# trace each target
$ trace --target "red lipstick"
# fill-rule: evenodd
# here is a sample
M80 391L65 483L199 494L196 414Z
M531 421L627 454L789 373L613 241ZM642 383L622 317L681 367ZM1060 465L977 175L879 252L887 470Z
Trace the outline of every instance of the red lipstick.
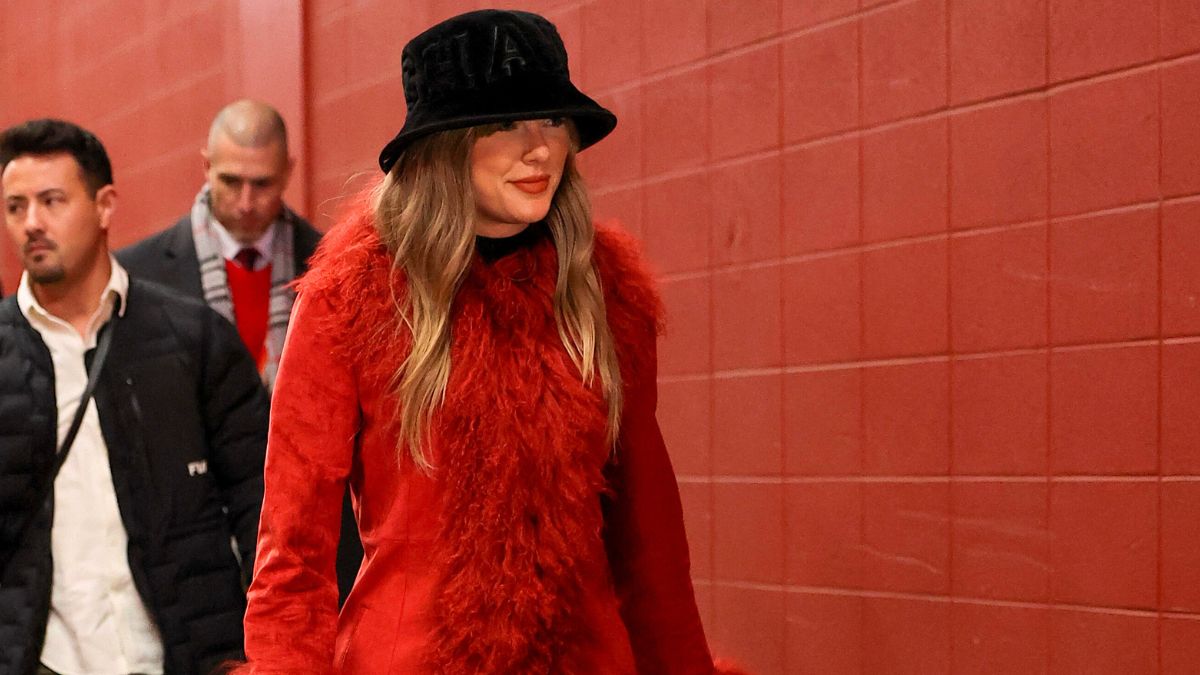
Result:
M548 187L550 179L549 175L541 174L518 180L512 182L517 188L529 194L539 194L545 191Z

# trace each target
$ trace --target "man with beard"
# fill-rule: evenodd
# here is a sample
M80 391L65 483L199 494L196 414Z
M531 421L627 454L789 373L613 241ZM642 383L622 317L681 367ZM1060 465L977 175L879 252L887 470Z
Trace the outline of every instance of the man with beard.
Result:
M16 294L0 302L0 565L0 672L24 675L55 673L207 673L242 652L242 617L261 504L268 401L252 360L232 326L204 304L129 276L108 250L108 235L117 201L108 155L95 135L69 122L42 118L0 133L0 173L7 229L25 270Z

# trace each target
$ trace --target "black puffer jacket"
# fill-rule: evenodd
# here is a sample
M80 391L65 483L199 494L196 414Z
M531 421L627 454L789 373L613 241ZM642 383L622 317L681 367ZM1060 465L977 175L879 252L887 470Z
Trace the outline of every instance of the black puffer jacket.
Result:
M206 306L155 285L131 278L125 314L106 329L114 330L112 347L95 394L103 435L108 446L114 489L129 540L128 558L134 581L163 639L166 674L207 673L224 660L242 656L243 584L251 569L261 500L268 403L252 361L232 326ZM49 471L56 447L56 411L53 367L48 350L11 297L0 302L0 549L12 550L17 527L31 514L35 484ZM49 605L52 574L50 539L54 495L38 508L37 519L0 582L0 675L24 675L36 672ZM242 565L230 548L230 535L236 537Z

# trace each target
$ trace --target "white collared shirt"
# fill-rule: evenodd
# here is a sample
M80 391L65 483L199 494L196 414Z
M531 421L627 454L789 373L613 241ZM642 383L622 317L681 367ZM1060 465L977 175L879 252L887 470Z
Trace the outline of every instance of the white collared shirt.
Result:
M162 641L134 584L127 556L127 535L118 507L108 456L95 402L91 399L71 449L55 481L51 548L53 564L50 610L40 662L62 675L123 675L131 672L158 674L163 672ZM123 315L129 282L127 272L112 258L112 274L82 338L72 325L44 309L33 295L27 275L23 275L16 296L21 311L41 336L50 353L54 367L58 444L62 442L73 419L87 381L84 353L95 347L100 328L107 322L118 299Z
M266 229L260 238L248 246L237 241L216 218L211 218L220 245L222 257L228 261L234 260L240 251L247 248L253 248L259 253L259 257L255 263L253 271L260 270L271 264L273 251L275 230L277 223L273 221Z

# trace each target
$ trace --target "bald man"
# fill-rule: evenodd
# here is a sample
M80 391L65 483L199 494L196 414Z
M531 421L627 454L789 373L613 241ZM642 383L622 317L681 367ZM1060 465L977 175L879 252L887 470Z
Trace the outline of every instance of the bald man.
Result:
M234 323L252 356L269 391L272 387L294 295L287 285L306 269L306 262L319 242L320 234L282 202L293 164L283 120L275 109L258 101L239 100L221 110L212 123L206 147L200 152L207 181L189 212L172 227L116 254L132 275L144 277L205 300L214 309Z
M233 323L255 361L267 390L271 391L295 294L288 285L307 269L307 263L321 236L310 224L287 207L282 200L294 163L289 151L285 124L279 113L267 103L241 99L226 106L214 118L201 156L206 179L189 212L167 229L115 254L132 276L152 280L202 300ZM343 513L343 534L338 560L339 586L343 600L357 572L362 551L348 498Z

